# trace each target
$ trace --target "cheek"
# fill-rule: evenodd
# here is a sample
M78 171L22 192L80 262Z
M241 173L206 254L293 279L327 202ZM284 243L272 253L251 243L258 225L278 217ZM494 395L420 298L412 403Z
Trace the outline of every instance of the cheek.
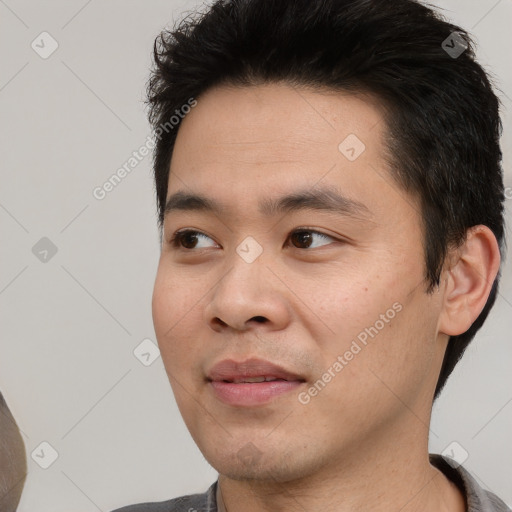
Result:
M404 273L386 271L381 267L380 272L369 272L364 276L359 275L356 279L325 283L321 293L316 295L318 316L324 319L331 332L325 337L317 336L316 341L321 348L324 369L336 375L330 388L331 392L347 404L353 401L365 403L374 401L375 397L393 399L393 392L407 394L422 387L432 368L436 329L436 309L430 296L424 293L420 268L404 268ZM329 391L323 396L332 398Z
M154 328L164 367L178 407L184 419L197 416L195 409L195 402L190 400L190 394L198 383L191 380L194 373L190 370L197 364L200 357L197 353L197 348L191 337L198 334L193 330L193 325L197 325L197 318L194 320L194 306L198 299L191 296L194 288L185 287L182 279L173 279L171 276L177 273L164 272L159 268L155 282L152 301L152 308Z
M152 300L152 310L155 332L165 367L168 372L179 373L179 369L184 367L185 361L193 361L193 345L187 341L193 331L192 326L198 325L198 312L201 304L197 302L201 296L200 292L195 293L194 290L198 290L198 285L189 285L181 278L176 278L177 272L164 271L160 265L155 282Z
M410 297L397 295L398 299L391 304L386 300L381 302L381 309L372 309L372 314L364 318L365 326L351 324L353 333L344 342L343 352L344 360L348 360L337 385L337 392L348 394L348 401L356 404L367 403L366 410L380 411L383 416L395 409L403 409L405 403L409 406L417 402L434 377L434 370L436 330L435 311L429 311L428 297L419 292Z
M205 287L204 278L196 272L188 275L187 271L167 263L165 253L161 258L156 277L153 291L152 304L153 318L157 335L171 336L185 324L190 322L190 317L197 313L200 299L204 293L203 288Z
M382 279L377 275L365 274L352 272L350 276L345 275L347 269L342 269L322 281L318 280L302 295L308 298L304 302L312 314L311 330L317 343L323 345L327 348L330 344L336 350L341 350L353 340L359 336L362 341L369 336L368 330L374 332L376 323L379 332L398 316L396 308L401 306L394 305L400 297L400 288L395 288L391 282ZM385 323L380 319L383 314Z

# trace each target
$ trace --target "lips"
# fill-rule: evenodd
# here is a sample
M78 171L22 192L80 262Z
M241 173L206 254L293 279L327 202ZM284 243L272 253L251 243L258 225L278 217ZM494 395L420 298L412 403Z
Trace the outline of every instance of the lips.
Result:
M271 382L273 381L282 380L287 380L285 379L279 379L275 377L263 376L259 376L257 377L244 377L232 380L228 379L227 378L227 382L232 382L236 384L245 383Z
M233 406L253 406L268 403L274 398L295 389L305 382L304 378L277 365L265 360L253 358L240 362L232 360L225 360L214 365L207 375L207 379L216 397L223 402Z
M209 381L225 381L230 382L243 381L247 382L251 379L276 380L280 379L288 381L302 381L306 380L299 375L288 371L283 368L268 361L260 359L253 358L242 362L237 362L233 360L225 360L220 362L213 366L208 375ZM253 381L251 382L262 382L259 380Z

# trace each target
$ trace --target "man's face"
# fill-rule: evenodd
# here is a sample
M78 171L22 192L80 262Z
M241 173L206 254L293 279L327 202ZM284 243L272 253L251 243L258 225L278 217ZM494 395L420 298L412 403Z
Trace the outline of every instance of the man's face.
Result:
M432 397L447 337L437 331L442 293L425 294L423 238L418 201L395 186L385 162L383 136L386 128L375 100L338 93L319 93L277 84L241 88L216 87L204 95L181 124L172 159L167 198L179 192L201 195L224 206L218 213L196 208L170 208L164 220L164 238L153 298L153 317L160 350L179 407L190 433L208 461L221 473L233 478L269 478L283 482L349 463L355 457L374 457L405 442L425 450ZM299 200L287 201L287 209L268 209L269 202L278 202L283 196L316 192L328 189L346 198L335 210L318 209ZM177 246L170 242L177 230L195 230L176 239Z

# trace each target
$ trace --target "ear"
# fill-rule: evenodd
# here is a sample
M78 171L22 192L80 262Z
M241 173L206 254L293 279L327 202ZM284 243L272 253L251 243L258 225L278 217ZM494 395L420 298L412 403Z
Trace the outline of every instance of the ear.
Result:
M467 331L479 315L484 307L499 269L501 257L498 244L495 236L487 226L480 225L469 228L465 243L456 249L449 259L450 265L445 271L445 285L443 307L439 319L439 332L452 336L458 335Z

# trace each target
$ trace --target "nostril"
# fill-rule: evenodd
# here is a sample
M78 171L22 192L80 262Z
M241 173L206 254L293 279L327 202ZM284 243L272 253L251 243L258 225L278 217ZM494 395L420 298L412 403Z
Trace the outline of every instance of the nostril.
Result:
M261 316L256 316L251 319L254 320L260 323L262 323L266 321L266 318Z

